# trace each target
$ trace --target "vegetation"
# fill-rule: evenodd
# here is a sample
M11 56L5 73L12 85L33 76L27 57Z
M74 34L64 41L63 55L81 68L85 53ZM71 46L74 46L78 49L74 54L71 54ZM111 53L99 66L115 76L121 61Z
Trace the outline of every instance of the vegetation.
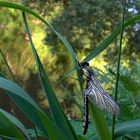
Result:
M101 0L97 1L91 0L86 1L82 0L58 1L54 0L46 1L33 0L31 1L25 0L20 3L16 4L17 1L12 0L13 3L6 1L0 1L1 14L0 15L0 26L1 30L0 51L1 55L0 62L0 87L1 91L0 106L0 138L5 139L47 139L58 140L62 139L71 140L93 140L97 139L104 140L119 139L117 140L128 139L136 140L140 138L140 80L139 35L139 26L140 16L138 13L139 3L134 1L127 1L126 5L121 1L113 1ZM93 68L96 75L103 85L109 94L115 95L117 93L116 99L120 107L121 112L116 118L113 122L111 114L104 113L91 103L89 103L91 121L88 132L84 137L82 134L83 103L82 91L83 87L77 59L79 61L83 60L88 61ZM112 128L115 124L115 129L114 134ZM123 14L123 7L127 11ZM123 57L118 58L119 54ZM122 19L125 15L125 21ZM123 50L120 51L119 47Z

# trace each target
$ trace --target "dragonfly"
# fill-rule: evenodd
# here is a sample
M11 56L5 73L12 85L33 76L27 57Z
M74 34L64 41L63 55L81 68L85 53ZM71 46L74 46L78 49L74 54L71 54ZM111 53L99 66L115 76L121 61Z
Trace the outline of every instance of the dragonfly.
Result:
M104 88L103 88L101 84L96 77L91 67L90 67L88 62L82 61L84 62L79 63L81 74L83 78L85 85L86 86L84 92L84 113L83 130L84 128L83 132L84 136L86 134L88 127L89 117L88 104L88 100L89 100L95 105L102 110L108 112L113 113L111 114L115 115L119 114L120 110L118 104L114 101L112 97L108 95Z

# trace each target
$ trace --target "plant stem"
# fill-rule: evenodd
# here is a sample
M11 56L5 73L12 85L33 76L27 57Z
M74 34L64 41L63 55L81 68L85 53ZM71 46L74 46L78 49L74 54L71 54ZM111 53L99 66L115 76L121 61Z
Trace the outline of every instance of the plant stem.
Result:
M7 67L14 81L16 81L15 77L14 76L8 63L7 62L7 61L1 49L0 48L0 52L2 56Z
M117 70L116 77L115 92L115 101L117 101L118 89L119 76L120 66L121 56L122 42L123 37L124 25L125 14L126 0L124 0L123 16L122 18L121 27L120 38L120 42L118 50L118 57ZM114 136L115 124L115 115L113 115L112 122L112 140L114 140Z

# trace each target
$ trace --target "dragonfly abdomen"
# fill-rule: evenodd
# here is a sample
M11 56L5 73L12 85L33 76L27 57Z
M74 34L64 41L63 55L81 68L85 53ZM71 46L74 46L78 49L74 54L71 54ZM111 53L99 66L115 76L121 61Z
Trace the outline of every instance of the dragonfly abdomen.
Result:
M88 127L89 116L88 103L88 98L85 92L84 97L84 116L83 127L84 131L83 129L83 135L85 135L87 131Z

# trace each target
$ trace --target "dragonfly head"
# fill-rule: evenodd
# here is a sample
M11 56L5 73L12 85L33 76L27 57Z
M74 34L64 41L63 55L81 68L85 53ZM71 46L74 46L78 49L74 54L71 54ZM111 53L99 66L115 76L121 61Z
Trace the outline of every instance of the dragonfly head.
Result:
M89 63L85 61L84 61L80 63L82 67L87 66L89 66Z
M80 63L80 67L82 74L82 75L85 80L89 80L90 78L91 73L92 75L92 69L90 67L88 62L83 61L83 62Z

